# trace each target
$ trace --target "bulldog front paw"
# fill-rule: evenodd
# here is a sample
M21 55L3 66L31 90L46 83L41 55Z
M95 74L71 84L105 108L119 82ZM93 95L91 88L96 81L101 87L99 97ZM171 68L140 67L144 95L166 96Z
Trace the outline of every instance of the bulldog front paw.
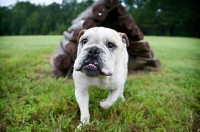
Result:
M89 125L89 122L85 122L83 123L81 122L77 127L75 131L76 132L76 131L80 131L81 129L87 125Z
M106 109L110 107L110 103L105 99L102 99L100 102L100 106L104 109Z
M85 126L90 124L90 120L89 122L90 118L90 115L88 114L84 115L81 116L81 121L80 119L81 123L77 126L77 130L75 131L80 130L81 130L81 128Z
M76 132L81 131L81 128L85 125L81 123L77 126L77 127L75 131Z

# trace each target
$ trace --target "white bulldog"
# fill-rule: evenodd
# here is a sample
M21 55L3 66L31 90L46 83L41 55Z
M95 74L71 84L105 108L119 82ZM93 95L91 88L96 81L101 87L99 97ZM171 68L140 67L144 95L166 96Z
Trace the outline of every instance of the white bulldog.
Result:
M78 43L77 58L74 65L73 77L75 84L75 95L80 109L81 115L80 119L81 123L78 127L79 129L82 125L89 124L90 117L89 110L89 100L88 89L92 86L97 86L102 89L109 90L109 94L108 97L100 102L100 106L105 109L112 105L119 97L124 98L123 91L124 93L124 86L127 76L127 68L128 58L127 47L129 43L127 36L123 33L119 33L111 29L102 27L95 27L87 30L82 30L79 34L78 39Z

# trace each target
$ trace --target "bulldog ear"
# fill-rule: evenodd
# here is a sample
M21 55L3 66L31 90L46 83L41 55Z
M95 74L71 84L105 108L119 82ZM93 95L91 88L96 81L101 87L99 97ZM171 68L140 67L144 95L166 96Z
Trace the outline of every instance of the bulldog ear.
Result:
M122 42L127 44L126 45L128 48L129 44L129 40L126 34L124 33L120 33L119 31L119 34L122 38Z
M78 36L77 39L77 43L79 43L79 40L81 36L85 33L86 29L84 29L80 31Z

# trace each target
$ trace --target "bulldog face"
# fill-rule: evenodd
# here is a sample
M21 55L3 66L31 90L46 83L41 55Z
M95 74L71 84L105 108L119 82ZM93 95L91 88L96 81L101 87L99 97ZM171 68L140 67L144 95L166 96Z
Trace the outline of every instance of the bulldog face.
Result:
M74 69L76 71L82 71L86 76L91 77L96 77L99 75L111 76L113 74L115 67L120 59L121 54L128 43L128 39L126 35L122 33L119 33L111 29L100 27L96 27L88 30L83 30L79 33L78 40L78 44L77 59L75 60Z

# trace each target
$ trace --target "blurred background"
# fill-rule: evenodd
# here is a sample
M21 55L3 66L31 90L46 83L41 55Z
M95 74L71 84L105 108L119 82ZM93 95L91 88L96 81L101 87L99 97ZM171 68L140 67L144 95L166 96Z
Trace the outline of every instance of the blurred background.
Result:
M93 0L60 0L60 2L46 3L41 0L40 3L28 1L12 1L14 2L6 6L5 1L0 1L0 36L7 35L60 35L71 25L71 21L94 2ZM136 23L144 34L144 35L165 36L169 36L200 37L200 0L180 0L178 1L170 0L121 0L122 6L126 7L127 13L132 15Z

